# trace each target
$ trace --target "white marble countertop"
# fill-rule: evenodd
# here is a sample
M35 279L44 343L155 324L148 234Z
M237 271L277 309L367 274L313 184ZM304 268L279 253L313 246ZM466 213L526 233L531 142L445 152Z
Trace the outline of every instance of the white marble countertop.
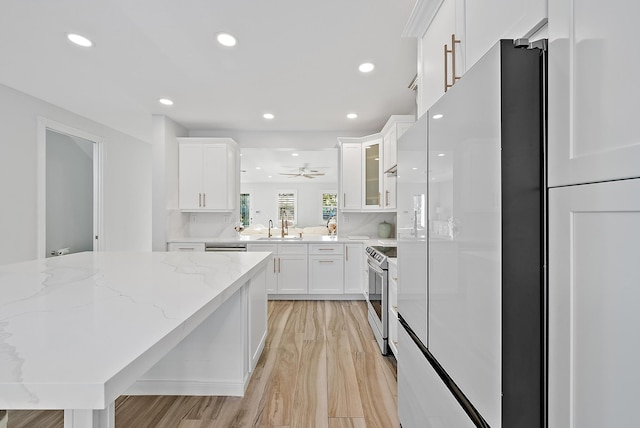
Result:
M138 253L110 252L96 253L89 252L0 266L0 409L103 409L212 313L267 263L268 253L177 253L144 252Z
M265 244L298 243L362 243L369 245L397 246L395 239L380 239L376 238L358 239L352 239L347 236L308 235L301 238L283 238L276 236L270 238L260 235L249 235L230 238L197 237L181 238L175 238L166 242L171 243L237 243L239 242Z

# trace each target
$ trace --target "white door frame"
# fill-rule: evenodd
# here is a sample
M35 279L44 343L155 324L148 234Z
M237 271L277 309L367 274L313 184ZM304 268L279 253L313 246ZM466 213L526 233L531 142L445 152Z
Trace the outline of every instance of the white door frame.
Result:
M94 236L93 245L93 251L100 251L104 250L103 227L102 220L103 216L102 211L103 204L102 177L103 142L101 137L86 132L46 118L38 117L37 130L37 168L38 172L37 185L37 253L36 258L46 258L46 139L46 131L49 130L71 136L82 138L94 143L93 156L93 229Z

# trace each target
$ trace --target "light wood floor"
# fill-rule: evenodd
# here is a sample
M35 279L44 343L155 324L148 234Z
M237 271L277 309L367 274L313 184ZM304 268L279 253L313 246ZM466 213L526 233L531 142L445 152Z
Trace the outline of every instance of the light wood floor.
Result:
M246 427L311 428L398 428L396 363L393 357L383 357L380 353L367 321L365 302L359 301L269 301L269 327L266 345L244 397L140 396L121 396L116 401L116 428L132 427L203 428L215 427L234 428ZM34 427L63 427L62 411L9 411L9 428Z

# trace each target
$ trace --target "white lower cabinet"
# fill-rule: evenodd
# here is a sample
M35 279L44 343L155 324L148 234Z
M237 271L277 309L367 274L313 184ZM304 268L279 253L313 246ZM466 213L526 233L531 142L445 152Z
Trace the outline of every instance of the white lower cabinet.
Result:
M637 425L637 386L640 382L640 372L637 367L640 344L638 303L640 299L640 272L638 244L640 240L640 178L613 182L581 185L549 189L549 428L561 428L624 427Z
M348 243L344 245L344 290L345 294L362 294L365 282L364 279L365 263L366 257L365 259L364 245L360 243Z
M247 251L259 252L262 251L272 253L270 265L267 269L267 292L270 294L307 294L307 288L308 274L307 261L308 255L307 244L247 244Z

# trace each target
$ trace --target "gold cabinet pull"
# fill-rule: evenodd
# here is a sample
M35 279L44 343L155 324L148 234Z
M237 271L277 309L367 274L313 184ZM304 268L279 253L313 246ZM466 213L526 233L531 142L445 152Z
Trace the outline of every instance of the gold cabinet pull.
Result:
M346 261L349 261L349 246L345 246L346 256Z
M276 260L277 259L273 258L273 272L275 275L276 271Z
M202 197L203 201L202 206L205 207L206 207L206 194L204 193L203 192Z
M385 191L385 206L389 206L389 196L390 192L388 191L389 190Z
M202 193L199 193L199 207L202 207Z
M444 45L444 91L447 92L447 90L453 86L460 77L456 75L456 44L460 44L461 41L455 38L455 34L452 34L451 39L451 49L449 49L447 44ZM448 73L448 54L451 54L452 73L452 77L451 84L449 84Z
M346 193L343 193L343 208L346 208Z
M282 259L278 258L278 273L282 272L281 271L281 260Z

